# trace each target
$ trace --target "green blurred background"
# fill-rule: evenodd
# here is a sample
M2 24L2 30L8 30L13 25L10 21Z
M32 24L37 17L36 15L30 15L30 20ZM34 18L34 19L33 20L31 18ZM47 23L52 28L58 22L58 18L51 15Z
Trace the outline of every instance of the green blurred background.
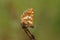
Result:
M24 10L25 11L27 9L32 7L33 9L34 7L35 12L34 16L35 16L34 24L35 28L32 29L31 27L30 30L34 36L35 36L36 40L60 40L60 0L0 0L0 40L31 40L29 38L26 34L22 28L20 24L20 17Z

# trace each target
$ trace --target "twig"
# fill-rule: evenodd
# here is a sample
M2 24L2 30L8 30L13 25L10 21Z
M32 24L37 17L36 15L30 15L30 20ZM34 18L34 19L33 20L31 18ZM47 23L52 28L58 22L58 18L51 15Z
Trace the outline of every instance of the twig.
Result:
M36 40L34 36L25 25L26 24L22 24L22 27L25 32L31 40Z

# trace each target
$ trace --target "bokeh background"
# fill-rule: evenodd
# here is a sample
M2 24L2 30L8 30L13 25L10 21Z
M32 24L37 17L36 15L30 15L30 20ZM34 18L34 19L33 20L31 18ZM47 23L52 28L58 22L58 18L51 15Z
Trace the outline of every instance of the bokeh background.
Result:
M34 23L35 28L31 29L33 28L29 28L33 35L35 36L36 40L60 40L60 0L0 0L0 40L30 40L28 36L26 34L22 28L20 24L20 17L23 12L24 11L29 8L34 8L35 12L34 14L35 18Z

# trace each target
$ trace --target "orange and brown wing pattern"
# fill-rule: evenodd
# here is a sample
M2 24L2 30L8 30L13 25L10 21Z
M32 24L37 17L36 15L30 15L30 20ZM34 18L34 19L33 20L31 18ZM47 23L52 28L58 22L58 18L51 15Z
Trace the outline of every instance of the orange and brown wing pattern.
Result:
M25 10L21 16L21 22L25 22L23 23L27 24L29 23L29 25L33 25L34 16L34 12L33 8L29 8L31 9L27 9L26 12Z

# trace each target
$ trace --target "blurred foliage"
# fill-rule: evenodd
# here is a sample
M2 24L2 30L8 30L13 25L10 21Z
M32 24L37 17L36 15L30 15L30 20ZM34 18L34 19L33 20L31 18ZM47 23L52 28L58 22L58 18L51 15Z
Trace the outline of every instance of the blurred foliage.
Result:
M20 22L20 16L23 12L24 11L27 9L32 7L33 9L34 7L35 13L34 16L35 14L35 19L34 24L35 28L29 30L31 31L34 36L35 34L36 40L60 40L60 0L0 0L0 40L29 40L28 36L27 36L21 27Z

